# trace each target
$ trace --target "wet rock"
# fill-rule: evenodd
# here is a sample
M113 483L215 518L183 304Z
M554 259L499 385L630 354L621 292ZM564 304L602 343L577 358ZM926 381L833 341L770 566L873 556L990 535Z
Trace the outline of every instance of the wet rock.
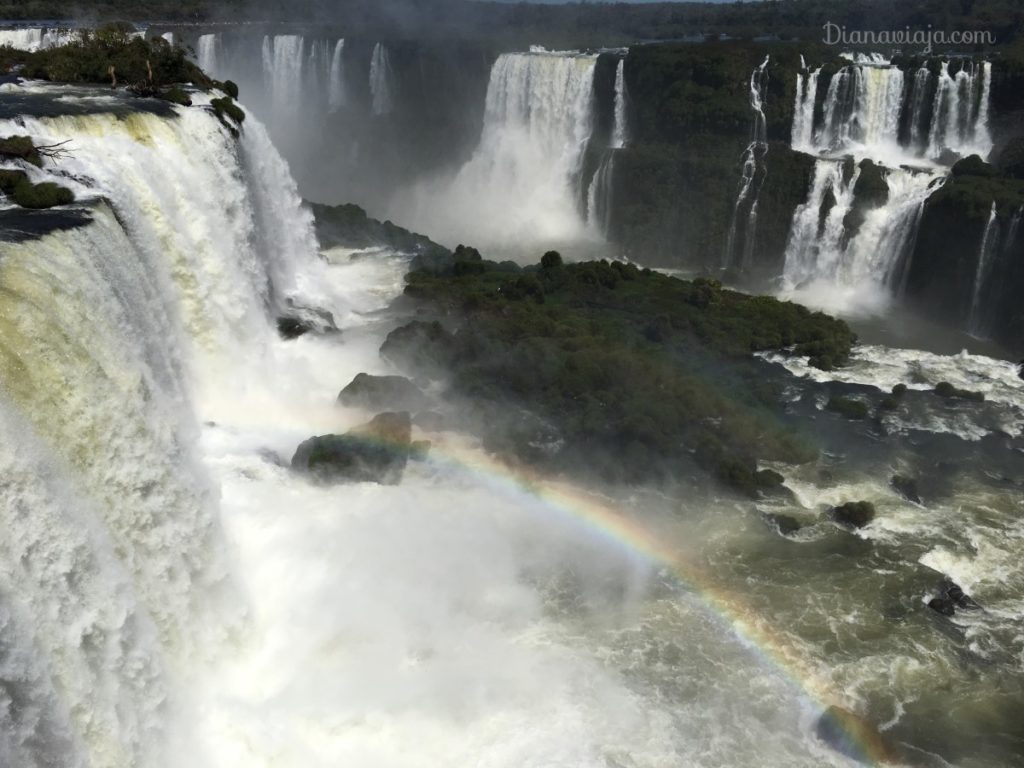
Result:
M890 764L898 762L898 750L879 730L875 725L865 718L841 707L831 706L819 718L816 729L817 737L838 752L860 762L871 764Z
M1018 376L1022 379L1024 379L1024 359L1017 365L1018 372Z
M861 528L869 524L876 517L876 510L872 503L864 501L858 502L848 502L836 507L832 508L831 513L832 519L842 525L853 528Z
M985 398L983 393L960 389L956 387L948 382L941 382L936 386L934 391L936 395L945 399L959 399L980 402L984 402Z
M972 598L964 592L962 588L950 579L943 579L938 586L938 594L928 602L928 607L940 614L949 617L954 616L957 609L972 611L982 610L981 606Z
M399 483L413 449L411 442L411 419L408 413L387 412L378 415L373 420L342 435L329 435L311 438L299 446L292 460L292 468L323 482L335 483L346 482L373 482L393 485Z
M292 340L300 337L308 333L327 334L340 333L332 313L322 309L301 306L295 304L289 300L287 312L277 319L277 326L280 336L287 340Z
M375 376L360 372L339 394L337 403L349 407L361 407L369 409L386 409L414 411L425 406L428 397L410 380L400 376Z
M797 532L802 528L802 524L796 519L790 516L778 514L765 514L766 520L776 528L781 535L788 536Z
M897 474L892 477L890 483L891 487L905 499L916 504L921 504L922 502L919 491L918 481L914 478Z
M438 322L414 321L389 333L380 350L381 356L401 366L407 366L415 370L436 375L447 373L451 359L454 336L450 333Z
M955 604L950 598L943 596L931 599L927 604L929 608L943 616L951 617L955 615Z
M425 461L429 456L430 451L432 447L432 441L423 440L421 441L413 441L410 446L410 460L421 461Z

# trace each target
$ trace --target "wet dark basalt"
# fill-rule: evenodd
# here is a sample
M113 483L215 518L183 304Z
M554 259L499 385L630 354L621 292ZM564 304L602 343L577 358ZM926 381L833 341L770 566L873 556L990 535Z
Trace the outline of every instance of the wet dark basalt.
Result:
M411 441L411 420L408 413L387 412L378 415L373 420L342 435L329 435L311 438L299 446L292 460L292 468L319 481L328 483L369 482L390 485L399 484L410 456L425 457L430 445L414 445Z
M936 596L929 600L928 607L935 612L947 617L955 616L957 609L971 611L982 610L980 605L972 598L964 592L962 588L950 579L944 579L938 586Z
M847 502L830 510L830 515L834 521L844 526L852 528L862 528L874 520L876 513L876 509L872 503L865 501Z
M890 481L891 487L899 493L903 498L916 504L922 503L917 479L903 475L894 475Z
M388 409L415 411L423 407L429 400L420 389L409 379L399 376L375 376L360 372L339 394L338 401L341 405L371 409L390 408Z
M327 310L297 305L289 300L287 304L287 313L277 318L277 328L280 336L287 340L293 340L309 333L320 334L340 334L340 330L336 324L333 314Z

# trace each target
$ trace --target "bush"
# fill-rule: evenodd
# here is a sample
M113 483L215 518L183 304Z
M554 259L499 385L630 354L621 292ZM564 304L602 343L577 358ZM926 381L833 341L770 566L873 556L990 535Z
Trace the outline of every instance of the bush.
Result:
M17 159L25 161L38 167L42 167L42 158L35 146L31 138L27 136L12 136L6 138L0 139L0 158Z
M841 397L831 397L826 406L828 410L836 413L850 420L860 420L865 419L868 415L868 408L866 404L856 399Z
M0 169L0 192L10 195L20 184L28 182L28 177L26 173L20 170Z
M75 201L74 195L70 190L51 182L44 182L36 185L26 181L17 185L13 193L13 199L21 207L31 209L46 209L62 205L67 205Z
M221 122L224 122L225 116L229 118L240 125L245 122L246 114L244 110L228 96L220 98L215 98L210 101L213 111Z

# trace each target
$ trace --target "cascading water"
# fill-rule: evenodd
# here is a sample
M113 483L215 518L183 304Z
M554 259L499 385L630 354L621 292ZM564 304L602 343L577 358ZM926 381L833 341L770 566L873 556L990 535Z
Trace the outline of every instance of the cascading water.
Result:
M262 50L263 72L266 85L276 115L289 115L300 108L304 89L303 76L303 68L306 63L306 45L304 37L297 35L278 35L264 37Z
M974 64L957 72L955 76L949 74L949 62L943 62L938 78L931 126L929 131L927 154L929 158L938 158L944 150L950 149L959 155L978 154L985 160L993 148L988 122L991 81L991 63L985 62L980 67Z
M625 58L620 58L616 70L614 101L613 126L609 146L603 153L597 169L590 181L586 197L588 227L601 238L607 239L610 234L613 201L614 181L615 153L625 147L628 137L627 94L625 76Z
M0 29L0 47L7 46L20 50L34 52L64 45L76 38L77 32L69 29L51 28L21 28L17 29Z
M744 154L742 174L727 241L723 266L738 266L743 270L752 262L756 233L759 194L767 171L763 161L768 151L766 117L764 111L764 101L763 90L770 57L766 57L763 63L753 72L750 82L750 103L754 113L752 140Z
M346 105L347 97L345 83L344 56L345 40L340 38L335 45L331 60L328 91L328 101L331 111L337 111Z
M594 78L597 56L537 51L501 55L493 66L486 99L485 121L480 143L472 158L453 178L432 183L416 191L416 200L407 207L414 227L440 238L456 239L471 236L476 243L500 244L515 241L571 241L590 237L578 199L583 158L594 127Z
M624 148L629 137L629 130L627 108L627 88L625 78L625 58L621 58L618 63L616 71L615 88L614 122L611 145L612 150Z
M312 230L284 166L254 120L238 146L210 112L194 107L169 118L143 113L22 118L0 124L0 134L26 133L43 142L68 141L73 150L56 171L86 204L90 223L0 245L0 419L6 435L0 457L5 535L0 551L0 592L18 599L5 602L3 628L5 701L0 713L0 763L14 767L163 765L192 738L177 730L180 700L172 691L187 660L207 657L203 649L236 620L225 591L226 565L213 485L196 452L201 417L195 399L206 387L221 388L220 373L234 366L253 333L266 327L275 295L294 290L288 278L294 267L309 264L316 250Z
M377 43L374 48L371 60L369 76L369 85L372 102L372 111L374 115L384 115L389 113L394 109L393 80L388 49L381 43Z
M956 153L977 151L986 157L991 148L988 130L991 66L987 64L962 71L953 79L945 63L937 80L927 65L918 69L908 87L902 70L878 56L857 58L832 76L824 101L820 123L815 125L816 79L811 71L798 74L796 105L792 137L792 148L818 156L814 182L806 202L795 211L787 244L782 284L785 293L828 309L848 311L884 306L891 295L902 291L925 202L948 170L929 162L948 150ZM876 180L866 186L876 188L872 201L857 204L853 198L858 175L842 168L847 154L857 163L872 160L888 191L879 201ZM856 205L856 215L847 216Z
M972 298L968 318L968 330L975 335L982 335L985 331L984 317L985 291L988 284L995 255L999 248L1000 240L997 205L993 202L988 220L984 229L978 253L978 258L972 290Z
M220 35L213 33L201 35L198 40L196 52L198 65L205 72L215 77L220 75L220 63L218 53L220 45Z
M814 118L818 87L818 83L822 68L811 71L802 65L802 71L798 76L794 114L794 121L791 140L793 148L802 151L810 152L814 150Z

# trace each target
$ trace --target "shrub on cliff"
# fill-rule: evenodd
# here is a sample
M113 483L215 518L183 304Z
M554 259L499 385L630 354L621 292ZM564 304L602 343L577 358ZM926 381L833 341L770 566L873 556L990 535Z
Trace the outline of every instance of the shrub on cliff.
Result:
M34 52L6 52L6 65L21 64L25 76L56 82L105 84L130 86L144 84L148 87L159 88L182 83L191 83L203 88L209 88L213 82L187 56L185 49L158 38L147 40L132 35L133 26L117 22L103 26L93 31L83 30L77 39L61 46Z
M751 495L772 484L772 476L757 473L759 459L799 462L812 459L817 453L781 422L781 401L761 386L752 351L795 349L794 354L828 354L836 361L846 360L855 337L844 323L789 303L736 293L711 280L683 281L631 265L604 261L557 265L553 256L513 274L500 264L472 259L473 272L444 269L410 273L407 294L425 300L437 314L464 318L454 335L437 324L418 321L391 333L381 352L387 359L416 371L448 379L455 394L488 405L488 430L496 435L491 444L515 452L520 460L536 461L538 440L514 438L522 420L502 417L526 409L558 434L543 443L563 445L564 452L541 452L547 464L579 462L609 478L632 481L669 478L695 462L724 484Z
M51 182L45 182L37 184L33 184L27 181L23 181L14 188L13 199L21 207L31 209L46 209L62 205L67 205L75 201L74 194L68 189Z

